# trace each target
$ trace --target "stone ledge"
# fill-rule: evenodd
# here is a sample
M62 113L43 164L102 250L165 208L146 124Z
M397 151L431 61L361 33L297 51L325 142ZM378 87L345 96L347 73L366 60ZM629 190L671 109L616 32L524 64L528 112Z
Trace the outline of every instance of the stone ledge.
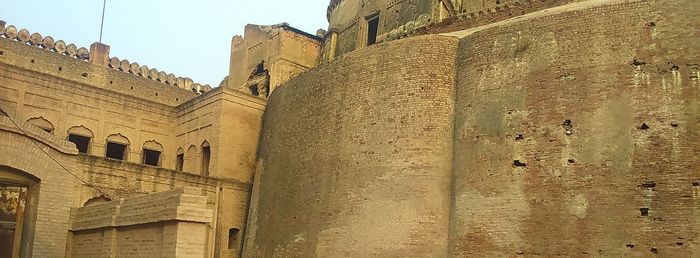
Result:
M201 190L193 187L184 187L171 191L156 193L125 199L121 199L91 206L76 208L71 209L71 231L76 231L112 227L137 225L167 221L175 221L201 223L211 223L213 216L213 211L206 208L206 197L202 196Z

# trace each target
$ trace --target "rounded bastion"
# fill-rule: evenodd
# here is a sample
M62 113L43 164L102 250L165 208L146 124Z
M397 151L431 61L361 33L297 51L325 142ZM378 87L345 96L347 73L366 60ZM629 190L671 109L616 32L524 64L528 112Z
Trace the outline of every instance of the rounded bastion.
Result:
M700 2L687 0L584 0L453 33L416 36L359 49L318 66L284 84L270 96L262 131L244 252L248 257L622 257L633 256L694 257L700 254L700 176L698 169L700 142L700 49L697 12Z

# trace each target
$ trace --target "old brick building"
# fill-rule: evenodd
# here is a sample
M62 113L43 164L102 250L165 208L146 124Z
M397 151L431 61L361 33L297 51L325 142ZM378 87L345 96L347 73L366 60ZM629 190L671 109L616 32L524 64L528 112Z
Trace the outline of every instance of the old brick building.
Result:
M233 36L229 76L215 89L129 60L109 56L109 46L96 43L87 49L0 22L0 247L0 257L628 257L700 257L700 134L700 33L699 2L688 0L331 0L328 9L329 28L312 35L283 23L269 26L247 25L244 36Z

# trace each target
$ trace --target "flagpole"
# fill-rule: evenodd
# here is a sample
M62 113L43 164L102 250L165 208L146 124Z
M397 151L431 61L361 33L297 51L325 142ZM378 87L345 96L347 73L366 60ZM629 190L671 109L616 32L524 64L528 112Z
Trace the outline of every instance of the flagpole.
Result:
M103 0L103 5L102 16L100 30L99 43L103 42L102 41L103 28L104 22L105 10L106 4L106 0Z

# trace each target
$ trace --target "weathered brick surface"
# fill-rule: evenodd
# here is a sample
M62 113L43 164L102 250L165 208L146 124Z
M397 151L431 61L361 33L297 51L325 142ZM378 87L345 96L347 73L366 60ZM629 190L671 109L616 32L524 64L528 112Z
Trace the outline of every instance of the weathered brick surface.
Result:
M456 257L513 257L520 254L529 257L697 257L700 253L697 242L700 210L695 182L699 181L697 152L699 148L697 64L700 60L698 37L700 22L695 13L700 4L695 1L589 1L532 17L524 17L465 35L460 44L458 60L453 177L454 202L452 207L450 243L451 254ZM572 129L568 136L564 124L567 119L571 121ZM515 160L525 163L526 167L513 166ZM642 215L641 208L649 208L648 216ZM604 5L584 5L596 2Z
M257 174L255 180L258 190L252 199L250 225L244 257L300 257L307 256L330 257L393 257L446 256L449 201L449 185L452 142L453 76L457 39L432 35L358 50L302 74L272 94L264 122Z
M139 196L80 208L72 208L71 213L71 229L72 233L69 257L204 257L208 248L207 244L208 224L212 221L213 210L207 208L206 197L202 195L200 190L196 188L179 188L175 190Z
M75 164L73 160L78 151L66 147L67 143L63 140L56 139L51 135L37 128L25 128L26 135L21 131L6 117L0 117L0 154L0 172L11 170L11 173L26 173L31 177L35 177L39 180L38 204L31 203L27 206L36 205L36 217L34 224L35 231L25 233L34 235L33 242L29 244L33 257L64 257L66 245L66 235L68 228L69 209L71 205L71 198L73 194L73 188L65 186L75 185L74 178L69 175L57 164L44 153L42 149L70 170L75 170Z

